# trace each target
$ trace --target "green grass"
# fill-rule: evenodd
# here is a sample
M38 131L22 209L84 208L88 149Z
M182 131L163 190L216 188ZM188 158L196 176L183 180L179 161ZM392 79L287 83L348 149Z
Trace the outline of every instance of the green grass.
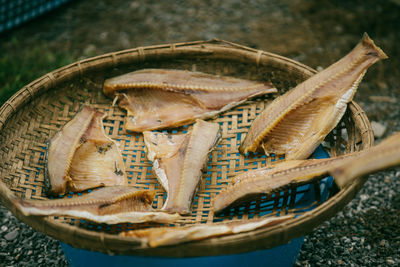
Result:
M61 51L53 51L56 49L50 49L44 42L40 42L30 47L26 47L20 43L16 38L11 41L12 45L5 49L0 53L0 106L16 92L28 83L45 74L55 69L70 63L74 61L71 55Z

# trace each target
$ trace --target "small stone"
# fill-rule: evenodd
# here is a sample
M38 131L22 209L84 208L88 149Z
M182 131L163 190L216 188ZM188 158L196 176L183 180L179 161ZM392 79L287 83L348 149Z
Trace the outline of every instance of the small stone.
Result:
M389 265L394 265L395 264L394 260L390 257L389 256L386 260L386 263Z
M1 230L2 232L6 232L8 229L8 227L4 225L2 227L1 225Z
M342 246L334 245L333 247L336 251L341 252L343 250Z
M389 103L395 103L397 102L396 98L391 97L387 96L369 96L369 99L374 102Z
M338 33L342 33L343 31L343 27L339 25L338 25L334 27L334 30Z
M13 230L15 231L10 232L5 235L5 239L8 241L11 241L15 239L18 235L18 230Z
M383 240L380 242L380 246L385 246L386 242L387 241Z
M321 257L317 255L313 255L313 260L317 262L323 261L322 260L322 258Z
M102 40L106 40L107 39L109 34L107 33L109 32L102 32L101 34L100 32L99 39Z
M324 52L324 48L320 47L315 47L311 49L314 50L312 51L318 54L322 54Z
M314 249L313 248L313 244L311 243L307 243L304 245L305 249L310 250Z
M83 54L88 55L92 55L94 54L96 50L96 46L94 44L91 44L87 45L83 51Z
M338 261L337 259L337 262L340 266L343 262L343 261L339 259Z
M139 8L141 4L140 5L139 1L133 1L132 3L131 1L130 8L133 9L138 9Z
M381 138L384 134L386 131L386 126L378 122L374 121L372 121L371 124L374 134L375 137L377 138Z
M384 82L379 82L377 83L380 88L383 89L387 89L388 87L388 85Z
M125 32L123 32L119 34L118 42L124 47L126 48L131 46L130 41L129 35Z

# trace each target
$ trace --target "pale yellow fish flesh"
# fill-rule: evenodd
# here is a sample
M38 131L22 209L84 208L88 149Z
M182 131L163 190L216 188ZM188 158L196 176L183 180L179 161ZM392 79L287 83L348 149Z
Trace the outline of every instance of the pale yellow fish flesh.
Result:
M149 160L153 161L153 171L161 184L167 192L167 199L162 209L166 211L185 214L190 212L190 208L193 196L202 176L202 168L206 162L208 153L213 149L220 137L220 129L218 124L197 120L192 129L186 134L171 135L167 133L151 132L146 131L143 133L147 151L147 156Z
M345 112L348 103L352 100L357 88L367 69L378 60L387 58L384 52L373 43L366 33L363 38L351 52L341 59L324 70L318 73L281 96L275 99L254 121L239 149L241 153L263 151L268 155L272 153L284 155L286 159L304 159L310 156L317 146L323 141L326 136L338 123Z
M278 92L269 82L260 82L222 76L218 76L204 73L179 70L157 69L144 69L108 79L104 83L103 91L106 95L112 97L117 95L119 99L119 106L127 111L127 116L125 120L125 128L130 131L140 132L158 129L175 127L191 123L198 119L207 119L238 105L250 98L270 93Z
M14 202L22 213L27 216L70 216L76 218L84 219L99 223L113 224L124 223L140 223L147 222L172 223L181 217L177 214L172 214L156 211L151 206L155 195L155 191L140 190L130 186L111 186L98 189L85 195L72 198L68 198L48 200L28 200L16 199Z
M123 159L116 142L107 136L104 131L102 120L105 114L85 105L76 115L73 119L66 124L50 141L48 148L46 165L47 171L46 179L50 185L49 194L53 195L64 194L68 191L79 192L92 188L103 186L118 185L127 185L127 179Z
M173 245L199 240L221 236L237 234L252 231L257 229L271 227L274 225L284 222L293 218L293 215L284 215L286 216L275 217L271 217L249 220L247 221L211 224L205 224L189 226L173 227L164 227L139 230L133 230L120 233L121 236L137 238L141 241L144 246L149 247L155 247Z
M236 205L249 200L256 195L267 194L282 190L285 186L308 183L315 179L319 179L327 176L332 175L336 184L341 188L351 184L354 179L361 176L387 168L400 165L400 133L396 133L382 142L378 145L364 150L326 159L296 160L283 161L272 166L246 172L239 175L234 178L233 183L217 195L213 200L213 209L215 213L221 212L226 208Z

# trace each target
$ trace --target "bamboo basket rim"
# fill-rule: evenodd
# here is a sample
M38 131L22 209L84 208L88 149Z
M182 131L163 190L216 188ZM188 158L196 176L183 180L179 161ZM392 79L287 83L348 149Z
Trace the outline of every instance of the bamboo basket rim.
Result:
M212 256L225 254L242 253L259 249L263 249L286 243L292 239L309 233L317 226L341 210L356 194L360 190L366 179L362 177L357 179L328 200L312 210L305 213L301 216L271 227L254 230L249 232L163 247L151 248L142 248L138 239L91 231L43 217L24 216L11 201L14 194L0 178L0 201L6 207L18 218L35 229L75 247L112 254L125 254L172 257ZM2 131L8 119L24 105L56 85L73 77L82 76L87 72L102 68L111 68L131 62L139 62L164 56L171 57L182 55L205 55L252 62L257 66L261 64L274 64L286 66L289 71L297 72L309 77L317 72L313 69L294 60L272 53L254 49L241 45L218 39L141 47L114 52L78 61L55 70L40 77L22 88L0 107L0 131ZM369 121L364 111L354 101L349 104L351 116L360 133L362 142L361 149L373 146L373 132Z

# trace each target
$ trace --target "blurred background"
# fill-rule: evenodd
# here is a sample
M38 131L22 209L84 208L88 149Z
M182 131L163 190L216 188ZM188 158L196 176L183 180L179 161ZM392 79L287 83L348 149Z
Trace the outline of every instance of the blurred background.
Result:
M37 3L42 4L47 0L33 1L0 0L0 104L4 103L11 95L28 83L48 72L75 61L109 52L141 46L218 38L289 57L318 70L322 70L343 56L355 46L365 31L390 58L371 67L359 87L355 99L366 112L373 125L377 141L400 129L400 0L339 0L335 1L321 0L242 0L218 1L206 0L132 1L116 0L112 1L66 0L54 1L35 11ZM371 176L360 193L342 212L322 225L307 237L295 265L303 266L314 265L400 265L400 230L398 226L400 219L400 169L393 169ZM0 206L0 263L7 265L55 264L62 266L67 264L57 241L43 235L18 222L7 210ZM11 22L9 18L14 18L21 14L24 8L31 13ZM11 14L6 12L8 7L16 8Z

